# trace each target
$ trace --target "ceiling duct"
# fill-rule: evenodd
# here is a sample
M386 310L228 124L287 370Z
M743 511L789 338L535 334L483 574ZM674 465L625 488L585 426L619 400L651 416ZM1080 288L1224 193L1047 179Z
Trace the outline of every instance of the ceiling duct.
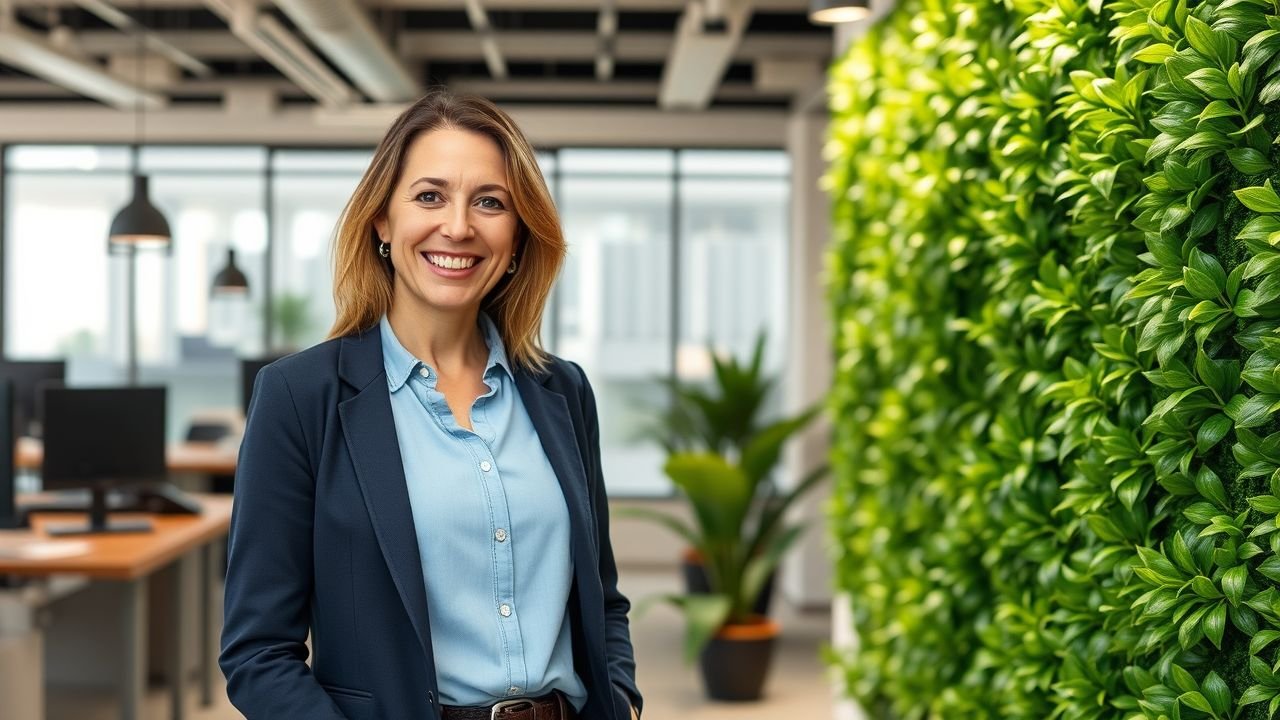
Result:
M663 70L659 104L663 109L704 110L709 105L731 61L750 19L753 8L751 0L737 0L725 6L722 2L704 4L698 0L690 0L678 22L674 42Z
M205 0L207 5L227 22L232 34L325 107L343 107L357 100L355 91L274 17L258 11L255 0Z
M355 85L376 102L404 102L416 99L423 91L403 63L396 57L387 43L376 31L365 12L352 0L275 0L277 4L297 27L348 76Z

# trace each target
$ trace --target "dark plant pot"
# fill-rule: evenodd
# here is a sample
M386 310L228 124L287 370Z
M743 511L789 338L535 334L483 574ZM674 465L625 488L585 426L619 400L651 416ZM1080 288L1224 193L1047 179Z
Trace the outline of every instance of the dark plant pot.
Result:
M682 567L686 590L690 594L711 592L701 556L695 550L687 549L682 557ZM768 575L762 588L751 609L752 613L763 616L768 616L774 587L776 571Z
M750 624L727 626L711 639L700 655L700 664L707 696L715 700L738 702L760 700L770 664L774 643L779 631L778 624L759 616Z

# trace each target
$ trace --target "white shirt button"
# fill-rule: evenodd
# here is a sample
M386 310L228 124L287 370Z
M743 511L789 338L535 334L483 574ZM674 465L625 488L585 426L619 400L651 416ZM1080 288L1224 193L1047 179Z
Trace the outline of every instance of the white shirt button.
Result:
M482 461L480 464L480 468L485 472L491 471L492 467L491 463L488 461Z
M499 606L499 613L504 617L509 617L512 611L510 605L504 603Z
M500 528L495 531L495 539L499 542L504 542L507 538L507 530Z
M513 696L519 694L521 690L518 686L513 686L507 689L507 694Z
M428 368L422 366L419 371L420 376L424 378L429 378L430 372Z

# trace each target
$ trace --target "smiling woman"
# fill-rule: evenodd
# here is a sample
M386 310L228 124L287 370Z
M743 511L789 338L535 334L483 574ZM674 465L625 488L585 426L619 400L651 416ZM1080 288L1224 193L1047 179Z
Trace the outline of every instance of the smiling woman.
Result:
M481 717L618 720L637 717L641 707L627 617L629 602L619 591L610 540L595 398L581 368L542 351L538 335L544 304L566 253L558 218L527 140L506 114L486 100L434 93L414 104L390 128L345 210L335 248L336 322L329 341L275 363L259 373L241 452L227 574L222 663L232 702L249 718L460 718ZM316 658L306 665L308 632Z
M373 223L380 242L380 252L384 246L396 276L390 320L393 327L407 327L415 318L439 323L458 309L478 304L515 267L517 218L507 185L504 157L500 147L489 137L467 130L440 128L421 135L411 144L401 174L383 215Z

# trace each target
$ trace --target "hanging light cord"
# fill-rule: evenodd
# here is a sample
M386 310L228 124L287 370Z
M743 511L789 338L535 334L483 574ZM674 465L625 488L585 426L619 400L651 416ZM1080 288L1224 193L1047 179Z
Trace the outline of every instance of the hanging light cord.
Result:
M143 141L145 128L144 124L143 93L145 93L143 59L144 52L143 39L143 33L144 27L141 20L145 11L145 2L140 2L138 6L138 15L139 19L134 21L134 25L136 36L136 64L135 73L138 91L135 97L135 131L134 156L134 168L135 174L140 174L140 151Z

